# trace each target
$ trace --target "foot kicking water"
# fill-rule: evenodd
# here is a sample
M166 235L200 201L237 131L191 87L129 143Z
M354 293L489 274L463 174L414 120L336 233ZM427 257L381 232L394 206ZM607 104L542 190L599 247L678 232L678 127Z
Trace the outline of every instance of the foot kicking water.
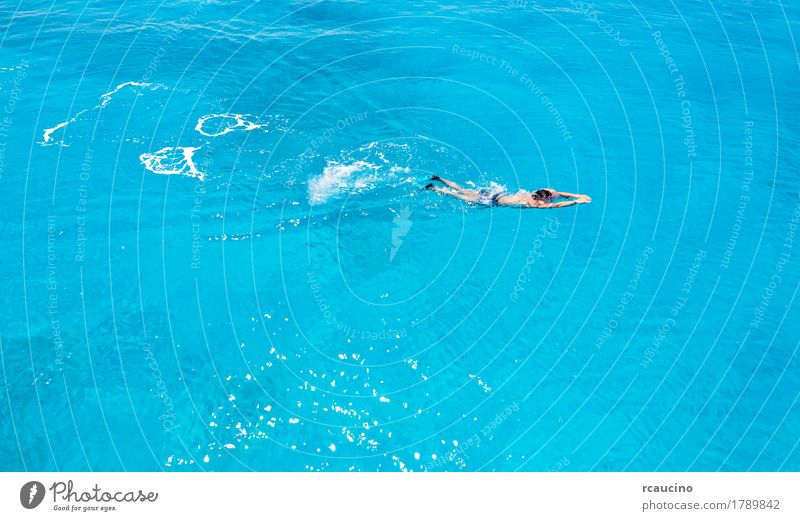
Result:
M425 188L443 194L455 197L470 203L488 206L500 206L542 208L556 208L591 202L591 198L586 195L557 191L551 188L540 189L533 192L521 190L513 194L508 194L498 188L480 189L476 190L464 188L455 182L434 175L430 180L441 182L446 187L439 187L430 182ZM554 202L561 198L566 200Z

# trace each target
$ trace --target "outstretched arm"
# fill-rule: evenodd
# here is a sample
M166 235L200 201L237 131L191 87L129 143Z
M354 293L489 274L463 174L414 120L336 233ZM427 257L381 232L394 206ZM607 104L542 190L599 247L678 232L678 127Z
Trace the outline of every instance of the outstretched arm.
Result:
M575 200L568 200L570 201L565 201L553 203L545 204L547 205L542 206L542 208L556 208L565 207L573 205L579 204L583 201Z
M584 199L588 199L587 203L588 202L592 201L590 197L586 195L566 192L555 191L556 194L562 197L569 198Z
M565 207L578 204L586 204L590 202L590 200L582 197L578 198L554 203L550 203L537 207L544 208L556 208Z

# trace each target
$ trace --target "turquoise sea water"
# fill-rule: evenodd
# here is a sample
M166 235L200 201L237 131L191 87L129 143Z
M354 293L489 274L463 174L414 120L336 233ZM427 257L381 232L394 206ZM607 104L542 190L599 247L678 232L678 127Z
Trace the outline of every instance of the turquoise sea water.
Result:
M800 70L797 4L776 2L459 2L421 2L296 1L258 2L19 2L0 11L0 175L2 199L0 470L526 470L800 470L800 329L796 299L800 274L800 151ZM464 183L534 189L548 186L592 195L592 204L548 211L470 207L419 189L432 173Z

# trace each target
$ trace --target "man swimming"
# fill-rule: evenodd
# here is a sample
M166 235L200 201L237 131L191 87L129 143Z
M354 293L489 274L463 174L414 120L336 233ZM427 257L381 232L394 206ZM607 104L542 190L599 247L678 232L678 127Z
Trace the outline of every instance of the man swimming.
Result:
M541 189L534 192L521 190L513 194L508 194L499 188L480 189L476 190L466 189L454 182L435 175L431 177L431 181L438 181L444 184L447 188L437 187L431 182L424 188L452 196L470 203L489 206L503 206L541 208L556 208L569 206L577 204L586 204L591 202L591 198L586 195L560 192L550 188ZM567 200L553 202L561 197Z

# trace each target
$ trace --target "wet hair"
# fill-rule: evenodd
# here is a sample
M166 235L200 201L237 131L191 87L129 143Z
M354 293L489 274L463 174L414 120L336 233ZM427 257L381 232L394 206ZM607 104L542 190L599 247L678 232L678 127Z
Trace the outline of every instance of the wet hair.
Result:
M540 189L531 194L531 195L534 200L546 201L550 199L555 195L552 191L545 189Z

